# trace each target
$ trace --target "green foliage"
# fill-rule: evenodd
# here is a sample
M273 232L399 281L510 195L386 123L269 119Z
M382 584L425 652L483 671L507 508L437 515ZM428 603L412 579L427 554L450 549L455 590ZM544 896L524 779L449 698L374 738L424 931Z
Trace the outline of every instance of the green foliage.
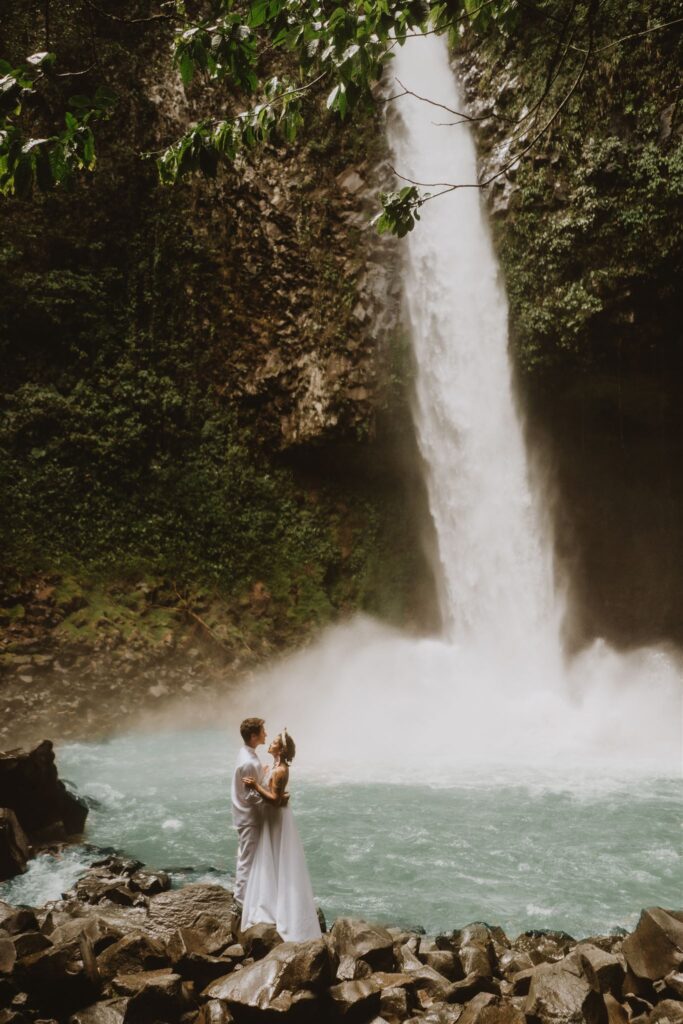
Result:
M114 102L113 94L101 85L92 98L81 95L70 97L64 115L64 127L42 137L33 136L40 97L40 88L51 76L56 54L41 52L29 56L24 65L14 68L6 61L0 60L0 165L0 194L28 198L36 185L43 193L70 180L75 172L83 170L91 171L96 163L94 134L91 125L97 121L107 117Z
M200 73L209 81L225 81L245 99L262 92L264 100L228 119L200 121L158 159L160 181L172 185L187 174L198 171L213 178L220 163L231 164L244 149L281 139L292 143L304 122L303 94L323 87L327 90L325 107L343 119L357 108L372 102L372 87L379 81L396 45L402 45L410 32L427 30L448 34L454 40L463 21L481 30L502 29L517 16L514 0L490 0L484 4L470 0L461 3L403 2L360 0L344 6L304 4L295 0L255 0L243 5L224 0L218 4L219 16L182 28L175 37L174 61L186 86ZM419 218L418 209L428 197L403 188L399 193L384 193L381 198L383 209L376 219L378 230L404 236ZM289 81L263 80L258 67L264 51L283 50L297 69Z
M415 222L420 219L419 210L425 201L430 197L429 193L420 193L415 186L407 186L396 192L380 193L380 199L382 211L374 217L372 222L379 234L390 233L402 238L415 227Z
M500 224L499 239L512 315L513 337L520 365L528 372L541 375L573 366L584 371L615 363L624 344L644 354L666 343L666 321L674 312L673 298L683 267L683 236L680 213L683 190L683 146L676 95L683 44L676 32L655 33L610 47L596 57L582 86L582 95L569 105L528 162L519 165L510 212ZM504 73L517 75L518 88L509 96L506 117L518 116L525 102L542 89L552 47L544 21L529 20L517 27L514 42L489 38L480 42L484 74L479 88L495 93L498 76ZM657 1L644 20L642 3L608 1L600 7L598 27L604 38L617 38L667 20L668 5ZM571 85L571 69L561 69L557 85L560 93ZM650 73L654 63L659 70L655 81Z

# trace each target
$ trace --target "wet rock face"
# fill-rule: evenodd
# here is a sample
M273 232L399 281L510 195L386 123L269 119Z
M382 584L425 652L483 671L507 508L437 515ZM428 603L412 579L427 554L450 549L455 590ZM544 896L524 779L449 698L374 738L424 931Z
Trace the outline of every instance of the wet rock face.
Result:
M3 881L25 871L30 854L30 850L28 840L12 809L0 807L0 881Z
M17 750L0 753L0 806L12 809L22 827L30 837L40 839L41 835L48 834L50 839L58 839L82 833L88 810L87 805L68 790L58 777L52 742L45 740L29 751Z
M180 890L146 894L137 906L121 905L106 888L93 904L90 884L77 888L44 913L0 904L0 996L17 1016L0 1017L0 1024L27 1024L59 1018L59 1024L269 1024L483 1024L683 1024L683 973L669 967L680 960L683 914L654 907L644 912L633 936L594 937L582 943L563 933L529 932L511 942L501 929L476 924L434 939L419 933L341 917L321 939L300 943L283 942L270 926L260 925L241 933L231 894L220 887L196 883ZM156 878L159 874L126 857L106 857L91 870L99 886L109 879L128 886L134 878Z
M636 977L653 981L663 978L671 972L679 971L683 965L683 913L664 910L660 908L649 908L642 913L635 932L624 940L623 952L630 969Z

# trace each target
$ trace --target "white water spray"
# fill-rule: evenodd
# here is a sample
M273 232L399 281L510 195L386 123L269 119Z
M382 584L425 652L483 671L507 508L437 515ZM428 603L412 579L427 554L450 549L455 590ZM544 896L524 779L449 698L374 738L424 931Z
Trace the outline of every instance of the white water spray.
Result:
M681 757L680 663L676 655L652 648L623 657L599 642L567 666L559 639L563 607L554 578L552 540L545 525L540 493L531 478L521 426L514 403L507 347L507 307L477 188L463 188L428 203L406 246L404 285L417 366L416 429L427 469L429 502L437 534L446 638L419 641L364 619L330 630L317 644L271 668L229 703L232 728L243 714L266 715L272 730L287 724L298 742L304 763L317 774L342 761L349 775L416 776L429 763L429 782L449 781L475 765L607 761L612 765L646 765L670 771ZM389 141L399 173L423 182L476 183L475 151L467 126L445 127L433 123L449 120L449 114L410 95L397 100L389 122ZM433 36L410 39L398 52L393 72L410 90L455 110L462 109L444 41Z

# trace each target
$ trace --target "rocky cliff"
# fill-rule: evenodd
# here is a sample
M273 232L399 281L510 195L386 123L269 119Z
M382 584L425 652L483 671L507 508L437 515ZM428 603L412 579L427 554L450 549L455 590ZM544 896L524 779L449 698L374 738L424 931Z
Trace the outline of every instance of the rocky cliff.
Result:
M169 62L170 30L161 22L133 24L121 19L116 5L52 4L48 25L29 3L14 0L3 23L1 49L15 61L46 45L57 52L60 71L85 71L76 88L85 95L103 81L117 93L114 114L98 133L98 167L92 177L28 204L8 200L4 209L0 346L5 374L2 426L4 666L30 680L60 668L82 674L98 650L127 664L200 650L234 667L301 641L330 619L361 608L420 629L433 622L433 589L419 538L426 514L409 414L410 361L400 327L396 245L377 239L368 222L384 145L378 116L370 111L349 127L328 116L319 97L310 98L311 130L298 146L257 150L232 173L166 190L158 186L153 160L140 157L169 142L210 102L236 102L182 87ZM151 13L142 3L127 18Z
M668 637L683 640L681 556L683 552L683 435L682 354L678 330L677 294L683 263L680 211L683 158L683 114L680 103L681 26L651 31L671 19L667 4L607 3L600 5L596 27L600 44L575 92L527 157L492 182L486 193L510 302L511 339L530 436L546 471L550 499L554 503L559 552L574 593L573 643L601 635L624 646ZM547 10L525 10L513 36L498 34L471 41L459 62L472 116L485 118L475 125L485 178L500 169L527 145L568 94L580 63L577 51L557 73L555 85L534 123L529 114L543 95L557 39ZM559 5L554 13L559 23L570 5Z
M3 208L0 350L5 378L2 400L2 663L13 680L7 699L48 706L50 695L110 674L127 681L125 699L194 684L203 658L236 669L305 639L327 622L360 608L418 630L436 626L434 587L421 542L428 518L409 412L411 364L400 316L397 243L377 239L367 224L378 185L387 184L380 115L370 110L343 126L325 114L320 97L310 98L310 130L297 146L258 150L229 174L168 189L158 187L151 154L217 99L199 88L184 90L169 65L170 30L161 21L129 23L113 3L49 4L46 12L25 0L9 0L0 33L0 49L15 60L46 46L58 52L60 70L85 72L59 88L88 94L102 81L117 93L114 115L98 132L98 166L93 177L30 204L8 201ZM620 643L683 637L681 624L683 523L681 361L674 315L682 236L674 215L680 198L681 127L676 74L679 35L664 32L617 45L597 59L590 75L532 155L489 189L494 230L510 294L512 342L530 433L551 467L550 488L557 498L558 546L575 588L574 644L600 633ZM462 40L457 54L473 113L495 109L513 120L543 86L549 45L543 21L529 15L514 34ZM480 122L478 143L485 167L501 167L506 129L495 119ZM641 27L640 4L629 3L623 25ZM140 2L125 17L145 19L153 9Z

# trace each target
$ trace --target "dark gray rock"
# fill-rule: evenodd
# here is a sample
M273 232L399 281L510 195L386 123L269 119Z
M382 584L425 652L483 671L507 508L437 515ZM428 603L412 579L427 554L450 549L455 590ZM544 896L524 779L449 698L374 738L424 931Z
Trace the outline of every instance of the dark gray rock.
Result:
M393 937L385 928L349 918L342 917L336 920L330 932L330 936L339 957L349 956L367 963L375 970L393 971L395 965L393 948L394 944Z
M418 957L421 962L435 970L446 978L451 981L461 980L464 976L463 968L459 957L455 952L448 950L431 950L423 953L421 945Z
M512 991L513 995L518 996L527 995L529 991L531 980L537 967L531 967L526 969L515 972L510 979L512 986Z
M76 835L82 833L88 811L86 803L69 790L58 777L52 742L45 740L29 751L19 749L0 753L0 807L12 808L28 837L61 822L67 835Z
M675 998L683 1000L683 973L672 971L665 977L664 981L668 990L672 992Z
M58 948L52 947L16 961L13 980L21 990L30 994L32 1006L48 1015L56 1014L60 1016L71 1013L81 1007L92 1003L99 993L99 986L93 985L84 968L80 953L70 948Z
M672 999L667 999L658 1003L650 1013L649 1018L650 1024L683 1024L683 1004L680 1000Z
M575 954L578 955L584 973L594 991L603 993L608 991L618 995L621 991L624 977L624 969L623 962L614 954L603 951L593 944L581 943L575 948Z
M415 992L424 991L429 995L430 999L444 1001L448 999L452 983L437 971L420 961L407 943L398 950L397 963L400 972L415 978Z
M603 999L607 1015L607 1024L628 1024L630 1018L626 1008L613 996L609 993L605 993Z
M17 958L14 943L8 932L4 930L0 930L0 975L10 975L13 969Z
M33 931L16 934L13 938L17 959L25 957L51 947L54 943L40 932Z
M683 913L670 911L655 907L643 910L637 926L633 934L624 939L622 950L631 971L638 977L654 981L663 978L673 971L678 971L683 965Z
M496 996L491 993L481 992L472 998L464 1008L462 1013L458 1020L458 1024L477 1024L481 1012L487 1007L496 1001Z
M374 977L364 979L345 981L330 988L329 993L337 1015L350 1024L354 1021L367 1020L380 1010L380 985Z
M358 960L354 957L350 955L345 955L340 958L336 974L337 981L343 981L356 980L370 976L372 969L368 963L362 960Z
M0 902L0 928L12 935L34 930L37 931L40 929L36 915L32 910L25 908L16 908L6 903Z
M0 882L26 872L27 864L31 852L29 842L13 810L7 807L0 806Z
M82 934L86 935L91 941L95 954L99 954L105 949L121 939L124 933L123 928L109 923L95 912L87 916L72 917L65 915L60 924L55 925L57 919L50 915L43 926L43 930L55 946L69 945L78 942Z
M526 1024L526 1019L522 1010L511 1002L502 1000L498 1002L493 1001L484 1006L478 1013L476 1018L477 1024Z
M329 985L333 976L333 966L330 951L325 940L318 939L302 943L282 943L269 953L265 958L211 984L203 993L204 998L218 999L226 1003L237 1019L243 1011L268 1010L273 1014L283 1015L307 1002L312 1004Z
M566 933L562 932L532 930L523 933L511 943L510 949L518 953L526 953L534 964L558 962L566 956L576 945L576 940Z
M479 974L473 972L464 978L453 983L448 989L447 998L449 1002L466 1003L482 992L496 995L500 993L500 983L489 975Z
M218 1000L210 1000L201 1007L199 1013L195 1019L194 1024L233 1024L234 1018L225 1005Z
M152 896L170 890L171 886L171 880L169 874L163 871L138 870L129 877L128 886L133 892L140 892L147 896Z
M129 1000L124 998L117 998L95 1003L77 1012L69 1018L69 1024L125 1024Z
M247 956L251 957L255 960L261 959L283 941L273 924L259 923L244 931L239 931L238 936Z
M190 928L204 936L206 953L215 955L235 942L238 912L231 893L220 886L200 883L192 883L178 890L172 890L151 897L144 927L151 933L167 941L179 928Z
M167 955L164 945L160 942L139 929L128 934L116 942L108 946L97 958L97 963L100 975L107 980L117 975L147 970L152 970L165 966L167 959Z
M524 1005L524 1010L528 1019L550 1024L599 1024L606 1021L607 1016L603 1000L592 988L582 971L578 956L571 954L559 962L542 964L535 969L531 978L529 992Z

